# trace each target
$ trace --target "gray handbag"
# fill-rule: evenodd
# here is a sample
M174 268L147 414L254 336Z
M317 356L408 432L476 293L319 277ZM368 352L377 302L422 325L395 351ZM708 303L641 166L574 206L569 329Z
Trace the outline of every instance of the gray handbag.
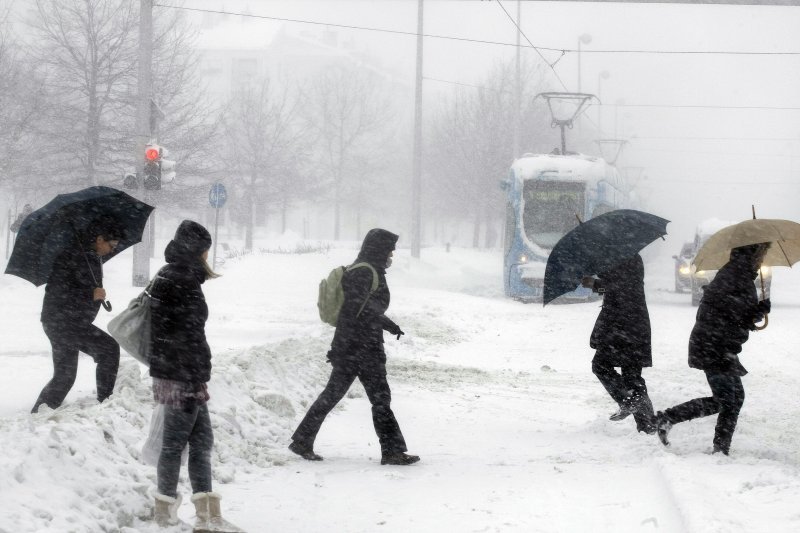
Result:
M132 300L126 309L121 312L108 323L107 329L111 336L119 343L120 347L141 363L149 366L149 353L151 334L151 290L156 278L154 278L141 294Z

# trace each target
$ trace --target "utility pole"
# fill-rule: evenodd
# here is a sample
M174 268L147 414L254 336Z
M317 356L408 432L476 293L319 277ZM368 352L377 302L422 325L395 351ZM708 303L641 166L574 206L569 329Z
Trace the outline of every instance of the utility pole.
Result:
M516 44L516 64L513 118L514 122L513 133L513 159L520 157L521 132L520 108L521 106L521 43L520 39L521 29L521 0L517 0L517 21Z
M140 0L139 49L138 66L137 101L134 158L136 173L137 185L143 191L144 201L149 203L149 191L144 188L144 157L146 146L151 141L151 80L153 31L152 14L153 0ZM152 236L150 230L153 214L143 233L142 242L133 247L133 261L132 282L134 287L145 287L150 279L150 254L152 243Z
M415 100L414 133L412 192L411 257L420 258L421 238L421 183L422 161L422 79L423 57L423 0L418 0L418 16L417 39Z

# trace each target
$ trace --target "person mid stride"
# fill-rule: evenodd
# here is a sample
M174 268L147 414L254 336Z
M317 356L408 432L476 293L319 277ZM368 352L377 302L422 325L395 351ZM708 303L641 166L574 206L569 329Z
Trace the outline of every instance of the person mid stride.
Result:
M310 408L293 435L289 450L308 460L323 460L313 450L315 439L325 418L346 393L356 378L360 380L372 405L372 416L382 453L381 464L408 465L419 461L419 457L406 454L407 448L398 423L390 407L391 393L387 380L383 333L384 329L398 338L405 333L384 314L389 306L390 294L386 280L386 270L390 265L398 236L384 229L372 229L367 233L355 262L345 272L342 279L344 301L340 311L328 359L332 366L332 372L325 388ZM376 289L372 291L373 278L377 274L379 283ZM360 262L366 265L356 267Z
M745 395L741 377L747 374L737 355L741 352L743 343L749 339L749 333L771 308L769 299L759 302L754 282L769 246L769 242L731 249L729 262L721 268L709 285L705 287L689 342L688 366L704 371L712 393L711 397L697 398L659 412L656 421L659 439L665 446L669 445L668 434L674 424L718 413L713 443L713 453L720 452L728 456L739 413L744 402Z
M40 393L31 412L36 413L42 404L54 409L60 406L74 384L77 374L79 351L91 356L97 364L96 371L97 400L102 402L112 394L116 380L120 358L120 349L118 344L109 334L92 324L107 293L102 286L103 272L103 257L112 253L122 237L122 231L114 219L104 218L93 221L82 235L76 237L75 246L63 252L56 259L46 285L41 315L42 326L52 346L53 376Z
M651 434L655 432L653 409L642 373L642 368L652 366L650 321L644 291L644 266L639 254L607 271L598 274L599 279L588 276L583 278L582 285L603 296L603 305L590 338L590 346L596 350L592 363L592 370L609 394L618 404L619 410L609 418L614 421L623 420L632 414L638 431ZM621 373L616 372L615 367L620 367Z

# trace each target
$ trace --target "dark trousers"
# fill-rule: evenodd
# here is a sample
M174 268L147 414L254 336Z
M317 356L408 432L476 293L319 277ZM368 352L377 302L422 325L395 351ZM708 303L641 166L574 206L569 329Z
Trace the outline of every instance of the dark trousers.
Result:
M381 447L382 455L406 452L407 447L397 421L390 407L391 392L388 384L385 363L375 358L366 357L357 363L353 362L344 364L334 362L332 372L325 388L310 408L293 435L292 440L307 446L312 447L323 422L328 414L344 396L356 378L360 380L372 405L373 424Z
M41 403L53 408L60 406L73 385L77 374L79 352L83 352L91 356L97 365L96 370L97 399L102 402L112 394L118 371L120 356L119 344L109 335L92 324L79 326L43 323L43 328L51 343L54 370L52 378L42 390L32 410L36 413Z
M713 442L715 448L727 454L729 451L741 408L744 402L745 396L741 377L710 372L706 371L706 376L712 392L712 397L697 398L665 410L664 414L668 421L674 424L719 413L718 415Z
M193 493L212 491L212 476L210 462L210 457L213 444L213 434L207 404L198 405L182 409L165 406L164 432L161 452L157 467L157 481L159 494L175 498L177 494L182 451L189 444L188 471Z
M592 371L612 398L621 406L624 400L635 393L643 398L640 410L633 415L639 431L647 430L653 424L654 416L652 404L649 398L645 381L642 375L642 366L633 364L620 366L621 373L617 372L613 366L597 357L592 360Z

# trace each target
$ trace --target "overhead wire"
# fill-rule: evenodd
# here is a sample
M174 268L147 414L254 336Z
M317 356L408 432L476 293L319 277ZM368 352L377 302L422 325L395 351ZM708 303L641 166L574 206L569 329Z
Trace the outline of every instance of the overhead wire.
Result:
M154 7L161 7L171 9L270 20L284 22L342 28L347 29L413 36L421 35L427 38L458 41L509 47L532 48L539 52L543 50L555 52L559 52L563 55L567 53L577 53L578 49L570 48L564 48L535 45L526 37L528 44L520 44L458 36L425 33L419 34L417 32L348 24L335 23L293 18L251 14L231 11L199 8L158 3L153 3ZM778 56L800 56L800 51L756 51L704 50L657 50L633 49L629 50L621 49L581 49L580 53L633 54L660 54L733 55Z

